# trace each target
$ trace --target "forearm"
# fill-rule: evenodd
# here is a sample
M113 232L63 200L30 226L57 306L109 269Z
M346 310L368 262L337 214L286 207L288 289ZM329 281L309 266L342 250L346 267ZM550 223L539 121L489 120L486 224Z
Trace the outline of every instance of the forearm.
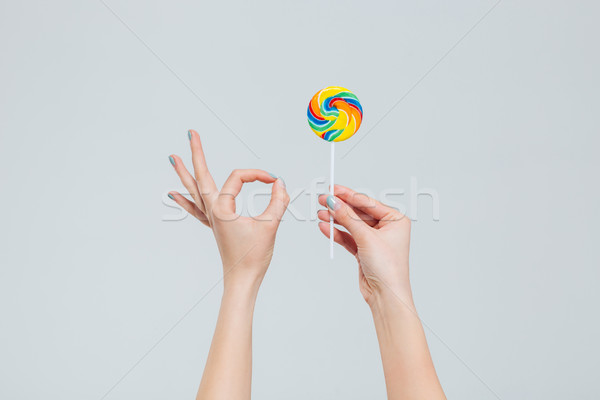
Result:
M436 374L429 351L422 325L416 311L409 289L404 291L392 291L389 287L377 294L370 304L378 338L389 400L428 399L426 400L446 399Z
M246 285L226 286L223 296L218 320L204 372L196 400L245 400L250 399L251 391L252 351L252 324L254 307L258 288Z

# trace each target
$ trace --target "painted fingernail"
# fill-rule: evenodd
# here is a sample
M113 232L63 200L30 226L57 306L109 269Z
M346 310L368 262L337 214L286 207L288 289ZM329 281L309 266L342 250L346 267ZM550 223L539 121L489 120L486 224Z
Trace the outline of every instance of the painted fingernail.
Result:
M275 175L269 172L268 173L272 178L276 179L279 178Z
M172 165L175 166L175 161L174 157L170 156L169 155L169 160Z
M174 196L173 195L169 193L168 196L170 199L175 200Z
M326 203L329 209L330 208L332 210L337 210L339 207L340 206L338 201L331 195L330 194L327 198Z
M192 131L190 130L188 130L188 137L191 142L192 136Z
M278 179L281 185L285 188L286 186L286 184L283 178L281 177L278 178Z

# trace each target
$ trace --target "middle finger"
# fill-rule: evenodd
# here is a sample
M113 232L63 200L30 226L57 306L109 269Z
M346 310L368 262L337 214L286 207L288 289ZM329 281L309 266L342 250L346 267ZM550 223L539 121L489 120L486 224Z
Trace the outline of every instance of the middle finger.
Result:
M198 186L196 181L187 169L180 158L176 155L171 155L169 159L180 179L182 183L190 194L194 200L197 206L202 212L206 214L206 208L203 200L200 194Z

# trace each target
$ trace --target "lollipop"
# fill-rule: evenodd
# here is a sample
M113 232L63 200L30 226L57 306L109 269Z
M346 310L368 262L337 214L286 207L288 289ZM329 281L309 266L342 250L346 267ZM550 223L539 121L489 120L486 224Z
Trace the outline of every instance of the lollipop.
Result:
M354 135L361 125L363 113L362 107L357 97L347 89L340 87L328 87L316 93L312 98L309 104L307 112L308 123L315 134L324 140L331 142L330 194L334 195L334 142L344 141ZM333 217L330 217L330 257L333 258L333 242L334 232Z
M357 97L347 89L339 87L328 87L316 93L310 101L307 113L309 124L314 133L326 141L335 142L343 141L354 135L359 128L362 120L362 107Z

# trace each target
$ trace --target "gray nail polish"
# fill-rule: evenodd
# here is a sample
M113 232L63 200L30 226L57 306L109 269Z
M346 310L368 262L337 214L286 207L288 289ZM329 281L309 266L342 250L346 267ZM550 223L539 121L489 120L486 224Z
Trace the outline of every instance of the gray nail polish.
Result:
M192 136L192 134L191 130L188 130L188 137L191 142Z
M169 156L169 160L172 165L175 166L175 159L171 156Z
M168 196L170 199L175 200L174 196L173 195L169 193Z

